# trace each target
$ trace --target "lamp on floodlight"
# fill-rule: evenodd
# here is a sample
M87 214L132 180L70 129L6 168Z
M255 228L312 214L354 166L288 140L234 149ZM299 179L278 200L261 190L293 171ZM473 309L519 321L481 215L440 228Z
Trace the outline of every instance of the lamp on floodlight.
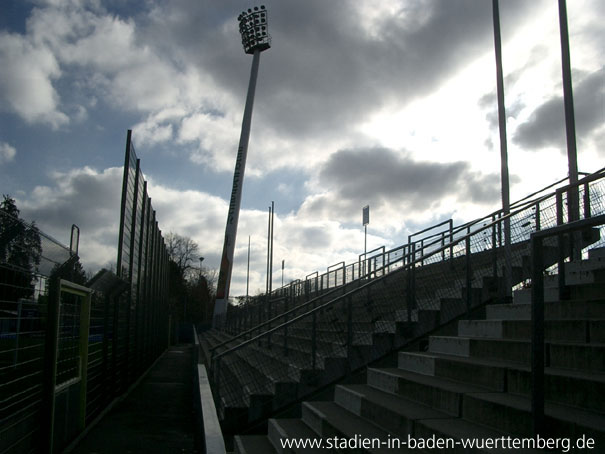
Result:
M217 287L217 294L213 318L213 327L219 327L223 324L227 309L238 221L242 194L242 190L249 138L254 96L261 52L270 48L271 40L268 30L268 18L265 6L261 6L249 9L238 16L240 34L245 53L253 55L253 59L245 107L239 144L234 173L232 191L229 205L222 256Z
M253 54L258 50L259 52L270 48L271 39L268 31L267 12L264 5L249 9L238 16L239 28L244 49L247 54Z

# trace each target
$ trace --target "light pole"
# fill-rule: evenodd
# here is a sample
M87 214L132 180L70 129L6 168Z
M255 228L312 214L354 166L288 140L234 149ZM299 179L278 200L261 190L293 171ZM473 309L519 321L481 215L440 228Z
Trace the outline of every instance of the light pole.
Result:
M238 222L241 202L242 190L254 99L255 90L261 52L270 48L270 36L268 32L267 12L264 6L249 9L238 16L240 34L245 53L252 54L253 58L241 132L234 173L232 191L229 205L222 256L217 287L217 297L213 317L213 327L221 327L227 308Z
M504 279L505 298L509 303L512 298L512 278L510 218L506 217L510 212L510 197L506 125L506 117L504 97L503 67L502 62L501 37L499 11L499 0L492 0L493 14L494 38L496 63L498 112L501 156L501 181L502 203L502 214L505 218L503 223L504 231L504 254L505 258Z
M575 185L578 181L577 149L575 128L575 119L572 82L570 49L566 0L559 0L559 17L562 63L562 73L564 97L564 103L568 167L568 176L570 185ZM568 200L568 217L569 221L574 221L579 219L579 191L577 186L571 186L567 194ZM582 246L581 239L574 233L572 241L572 259L580 259Z

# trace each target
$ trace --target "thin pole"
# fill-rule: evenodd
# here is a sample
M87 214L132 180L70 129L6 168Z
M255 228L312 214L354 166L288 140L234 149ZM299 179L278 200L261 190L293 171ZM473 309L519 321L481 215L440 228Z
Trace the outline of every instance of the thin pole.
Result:
M246 291L246 302L248 302L249 296L249 283L250 263L250 236L249 234L248 243L248 248L247 267L247 272Z
M238 150L235 166L232 190L228 212L222 257L217 288L217 297L215 305L213 320L213 326L217 327L222 322L218 319L226 313L228 300L237 230L240 209L245 168L250 132L255 90L260 59L260 50L256 49L254 52L247 95Z
M266 284L266 297L268 302L269 296L269 292L270 270L270 250L271 244L270 240L271 236L271 207L269 207L268 222L267 245L267 261Z
M271 294L272 290L272 281L273 259L273 245L274 223L274 203L272 200L271 211L271 216L270 220L271 224L270 235L271 235L270 256L270 270L269 291L269 295Z
M501 158L501 176L502 208L503 216L506 216L510 213L510 195L507 145L506 116L504 94L503 69L502 61L501 38L499 11L499 0L492 0L493 12L494 36L497 77L497 89L498 111ZM511 244L510 219L507 217L504 220L504 230L505 242L504 249L505 263L504 276L505 298L512 299L512 283Z
M364 276L365 278L366 271L367 251L367 225L368 224L364 225Z
M571 186L567 194L568 200L568 220L571 222L579 219L579 194L578 187L574 186L578 179L577 154L575 128L575 120L571 71L569 38L567 12L565 0L559 0L559 14L562 58L562 70L564 98L568 163L569 181ZM572 259L581 259L581 239L574 233L572 243Z

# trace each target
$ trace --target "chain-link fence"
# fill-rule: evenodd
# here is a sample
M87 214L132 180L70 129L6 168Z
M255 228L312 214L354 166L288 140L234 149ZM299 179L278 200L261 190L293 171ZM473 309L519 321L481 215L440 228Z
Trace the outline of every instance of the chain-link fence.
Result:
M383 260L371 279L361 278L327 291L322 295L296 306L296 300L302 292L295 290L299 284L290 286L290 293L262 309L255 307L247 315L244 308L241 314L261 321L270 314L280 314L214 348L212 358L213 388L219 413L227 426L253 423L364 366L441 326L491 301L502 300L507 294L503 278L507 254L510 258L511 286L521 286L531 277L530 236L533 232L567 222L569 217L568 189L559 189L516 205L508 217L495 213L431 240L415 241L401 248L398 267L394 270L388 269L395 264ZM604 173L585 178L579 188L578 216L587 217L605 213L603 199L605 188ZM556 266L561 254L569 258L572 239L563 244L545 241L543 258L545 268ZM579 240L583 247L600 241L599 231L592 229L584 232ZM508 223L511 233L511 243L507 253L503 233Z

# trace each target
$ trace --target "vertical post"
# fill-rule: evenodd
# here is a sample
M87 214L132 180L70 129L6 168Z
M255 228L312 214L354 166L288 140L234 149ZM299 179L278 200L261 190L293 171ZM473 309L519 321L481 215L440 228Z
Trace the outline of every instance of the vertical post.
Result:
M46 372L44 376L43 395L44 409L45 417L42 419L46 424L43 431L44 435L41 439L41 451L52 453L54 450L54 432L55 410L55 392L58 354L59 327L60 317L60 278L56 276L50 278L48 297L48 302L47 323L45 339L44 370Z
M543 252L542 239L534 236L531 241L532 253L532 295L531 318L532 331L531 346L531 403L533 434L536 436L543 433L544 427L544 370L545 362L544 358L545 354L544 347L544 286L542 270L543 270Z
M81 294L83 302L80 312L80 338L79 343L80 365L80 378L81 376L79 403L80 401L79 429L80 431L84 430L86 418L87 387L88 379L88 354L89 340L90 322L91 300L91 293Z
M247 266L247 272L246 291L246 303L248 303L249 297L249 282L250 262L250 236L249 234L248 243L248 247Z
M569 212L569 221L579 220L578 192L576 184L578 180L577 155L575 129L575 121L572 80L571 71L569 38L567 13L566 6L566 0L559 0L559 15L561 44L562 64L562 71L564 98L568 163L569 178L570 188L568 196Z
M364 225L364 267L364 275L367 273L365 273L367 258L367 225L368 224Z
M558 274L557 272L558 279L559 299L563 300L568 298L565 283L565 243L563 234L557 234L558 266ZM556 195L556 209L557 225L562 225L564 221L563 196L563 192L557 190ZM569 240L569 248L573 246ZM568 236L571 240L572 235Z
M350 371L350 366L352 358L353 329L352 312L352 296L350 295L346 298L347 306L347 339L346 343L347 347L347 354L349 369Z
M466 238L465 242L466 256L466 297L467 313L470 314L472 303L472 290L471 292L472 280L471 252L470 229L469 227L469 233Z
M271 299L272 287L272 281L273 259L273 249L274 227L274 203L272 200L271 205L271 214L270 221L271 225L270 230L271 239L270 250L270 268L269 272L270 276L269 281L269 296Z
M260 58L260 49L254 51L249 83L238 150L235 167L232 190L226 226L224 242L217 289L217 295L213 318L213 326L217 325L226 312L227 308L237 230L242 194L242 188L244 177L250 131L255 90Z
M584 192L583 196L584 200L584 218L590 218L591 216L590 195L590 191L589 184L587 181L584 185Z
M499 9L499 0L493 0L493 15L497 81L498 114L500 139L501 161L501 176L502 208L504 219L504 235L505 239L504 250L505 263L504 272L505 299L508 301L512 298L512 280L510 220L508 216L510 212L510 196L507 146L506 117L504 95L503 68L502 61L501 39Z
M19 344L20 333L21 329L22 307L23 303L21 299L18 302L17 318L16 325L15 344L14 351L13 364L13 368L17 367L18 360Z
M312 370L315 370L317 365L316 363L317 349L317 315L315 309L312 314L312 343L311 347L312 361Z
M268 209L268 218L267 241L267 254L266 277L266 290L265 292L267 305L270 298L270 289L269 291L270 286L269 281L270 283L270 258L271 224L271 206Z

